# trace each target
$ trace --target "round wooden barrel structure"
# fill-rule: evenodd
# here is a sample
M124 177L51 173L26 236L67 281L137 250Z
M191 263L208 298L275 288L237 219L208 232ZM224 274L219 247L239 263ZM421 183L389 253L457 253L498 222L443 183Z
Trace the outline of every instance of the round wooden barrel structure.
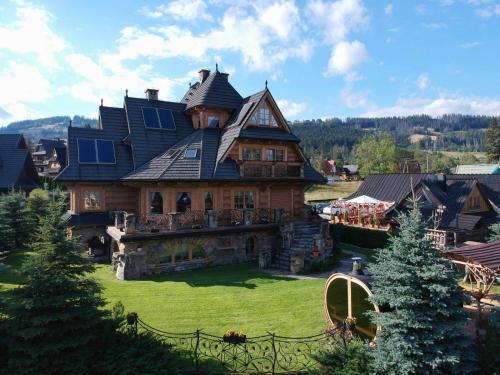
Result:
M352 275L341 273L334 273L328 279L325 285L324 294L324 308L327 319L331 325L336 325L343 322L348 318L356 318L356 331L361 334L372 338L376 336L377 326L371 323L369 317L364 314L369 311L380 312L379 306L368 301L367 298L373 294L369 286L371 278L365 275Z

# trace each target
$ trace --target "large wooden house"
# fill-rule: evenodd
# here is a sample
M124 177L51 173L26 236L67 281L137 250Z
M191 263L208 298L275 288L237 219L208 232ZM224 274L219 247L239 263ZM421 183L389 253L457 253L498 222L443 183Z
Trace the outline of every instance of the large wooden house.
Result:
M322 176L310 166L299 145L300 140L293 134L268 88L244 98L229 83L228 74L204 69L199 71L199 81L190 86L180 102L158 101L158 90L146 89L144 98L125 96L122 108L99 106L99 125L97 129L69 127L68 132L68 165L56 179L66 185L70 193L70 209L67 222L87 238L92 237L105 227L118 248L129 240L142 250L146 245L144 241L136 238L156 239L161 242L173 235L179 237L180 229L189 230L190 236L198 236L206 229L223 229L228 233L240 224L248 224L246 231L285 219L302 218L304 214L304 191L310 184L324 181ZM124 233L122 224L112 224L113 217L110 212L122 211L135 215L135 228ZM236 247L230 240L217 247ZM193 251L190 247L188 258L193 259ZM176 263L177 255L171 255L172 263ZM252 238L261 238L253 232Z

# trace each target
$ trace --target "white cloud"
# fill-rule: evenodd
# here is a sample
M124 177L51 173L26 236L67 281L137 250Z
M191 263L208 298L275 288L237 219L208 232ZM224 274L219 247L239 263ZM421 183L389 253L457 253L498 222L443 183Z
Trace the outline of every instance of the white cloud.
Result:
M50 28L50 24L54 17L46 9L26 3L20 3L16 11L16 20L9 24L0 24L0 50L4 49L19 54L31 54L35 55L39 64L46 68L50 69L59 67L58 56L67 46L67 42Z
M292 1L276 2L268 7L261 8L257 8L258 10L259 18L263 24L272 29L279 38L283 40L288 40L293 32L296 30L295 25L300 19L298 9Z
M441 23L436 22L432 23L423 23L422 26L427 29L431 31L436 31L447 28L447 26L445 23Z
M158 88L160 90L159 95L162 100L173 99L173 90L176 85L185 83L183 79L173 79L157 75L152 70L154 69L149 65L140 65L132 69L126 68L120 65L116 65L111 68L102 63L95 62L87 56L82 54L77 53L69 55L66 59L68 65L79 79L76 83L65 86L59 89L59 93L69 93L78 100L97 104L101 98L105 98L105 105L121 105L121 101L125 93L125 87L129 90L130 94L134 96L141 96L145 88L150 87Z
M332 51L328 64L326 75L337 75L350 73L358 65L365 61L368 57L368 53L363 43L356 40L352 42L341 42L336 45Z
M42 102L52 97L52 85L36 67L28 64L11 62L4 68L0 70L0 81L2 84L2 90L0 90L0 100L6 121L7 122L38 116L38 112L31 108L29 104Z
M303 113L307 110L307 106L306 103L300 102L295 102L284 99L279 99L281 100L277 100L277 103L284 116L287 118L292 118L297 116L302 113Z
M428 87L430 83L430 79L428 75L429 74L423 73L421 74L420 74L415 83L420 90L424 90Z
M456 113L476 115L485 115L496 116L500 115L500 99L483 97L442 97L433 99L429 98L424 98L415 96L398 99L395 105L387 107L374 108L367 111L363 116L372 117L395 116L402 116L424 114L436 117L452 113Z
M156 19L170 15L175 19L192 21L193 20L206 20L210 21L213 19L211 14L208 11L206 2L202 0L177 0L167 3L169 4L162 4L152 9L146 6L146 7L141 8L140 12L150 18Z
M358 30L367 26L369 21L367 11L363 4L360 0L342 0L331 2L327 2L320 0L313 0L307 6L307 12L313 24L317 25L322 32L326 43L331 44L335 44L345 39L353 31Z
M469 42L461 44L460 47L465 49L474 48L480 46L482 43L478 41L472 41L474 42Z
M384 11L386 15L392 15L393 13L394 8L392 3L390 3L385 6Z

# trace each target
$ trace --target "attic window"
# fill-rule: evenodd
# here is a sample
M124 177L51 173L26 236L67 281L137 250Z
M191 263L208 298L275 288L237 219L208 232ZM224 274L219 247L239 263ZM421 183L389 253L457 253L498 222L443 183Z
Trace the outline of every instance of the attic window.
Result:
M208 116L208 127L211 128L217 128L219 125L219 118L216 116Z
M185 158L189 159L196 158L198 149L186 149L185 154L184 153Z
M156 129L175 130L176 128L174 119L172 111L168 109L159 109L152 107L142 107L143 118L144 122L146 128L152 129Z

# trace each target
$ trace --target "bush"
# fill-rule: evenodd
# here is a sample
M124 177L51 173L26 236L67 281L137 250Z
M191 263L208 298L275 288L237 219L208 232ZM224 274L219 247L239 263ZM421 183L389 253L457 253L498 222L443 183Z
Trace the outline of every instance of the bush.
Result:
M363 228L348 226L339 223L330 225L330 233L333 239L337 242L342 242L355 245L361 247L374 249L377 248L382 248L386 246L390 235L384 231L367 229Z
M314 370L311 374L320 375L354 375L369 374L373 372L372 362L372 358L367 345L366 342L358 338L354 338L344 344L341 342L335 342L330 351L324 351L313 357L318 361L320 365L318 370Z

